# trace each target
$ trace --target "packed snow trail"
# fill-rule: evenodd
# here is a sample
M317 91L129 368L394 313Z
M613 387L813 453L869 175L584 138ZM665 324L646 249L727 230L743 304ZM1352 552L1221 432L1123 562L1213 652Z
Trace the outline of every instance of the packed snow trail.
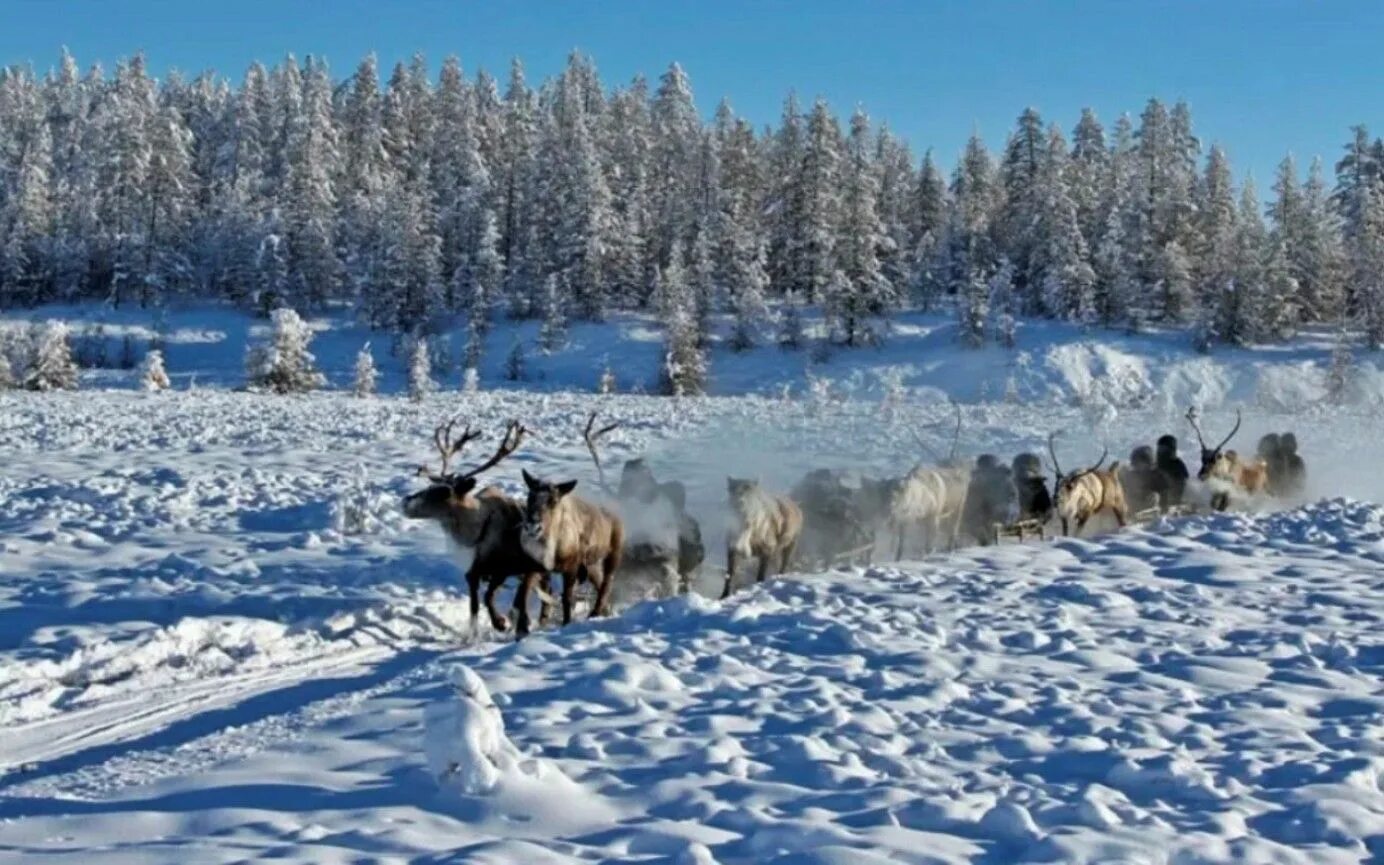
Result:
M97 861L236 861L274 857L291 861L642 862L1222 862L1359 863L1384 857L1384 508L1339 499L1275 515L1198 517L1094 539L970 550L904 565L789 577L740 593L725 604L694 597L638 605L619 617L539 634L519 644L437 658L312 711L211 732L163 752L133 750L98 766L11 784L0 795L0 852ZM494 756L494 771L460 786L439 782L433 768L445 764L452 735ZM480 701L447 715L461 682Z

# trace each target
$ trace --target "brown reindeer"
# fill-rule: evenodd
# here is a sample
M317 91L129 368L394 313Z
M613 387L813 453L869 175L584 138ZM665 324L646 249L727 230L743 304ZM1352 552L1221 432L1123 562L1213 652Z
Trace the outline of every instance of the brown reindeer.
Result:
M729 597L736 569L738 556L758 558L757 583L766 578L771 558L777 558L780 574L788 569L803 526L803 514L799 507L787 497L772 494L762 488L756 480L728 478L728 492L735 522L728 538L726 579L721 598Z
M578 581L587 580L596 588L596 596L590 616L610 615L609 601L614 579L620 564L624 542L624 529L620 518L610 510L571 494L577 484L576 480L555 483L535 477L525 470L522 475L528 490L521 535L524 550L547 570L563 576L562 596L563 624L570 623L575 590ZM594 414L587 427L588 444L594 446L593 430ZM528 581L520 585L520 592L526 600L529 585ZM614 429L613 424L594 436ZM520 612L521 619L526 616L522 602Z
M479 590L482 579L488 581L484 600L493 626L498 632L508 630L509 620L498 612L494 603L495 594L509 576L518 575L525 581L542 579L544 599L539 622L545 622L551 613L551 594L543 567L524 551L520 536L523 512L521 504L492 485L476 491L477 477L517 451L527 430L517 422L511 422L493 456L467 472L449 473L449 462L482 434L468 425L459 436L453 437L457 418L434 429L434 443L440 456L440 471L433 472L425 466L417 472L431 481L427 488L404 498L402 509L407 518L439 522L455 545L471 557L466 570L473 634L479 611ZM527 616L521 616L524 626L522 633L527 631Z
M1102 511L1109 511L1122 529L1128 523L1128 510L1117 461L1101 469L1109 449L1104 450L1096 463L1090 467L1070 474L1063 474L1056 457L1054 442L1057 433L1051 433L1047 442L1054 475L1052 499L1065 536L1070 534L1070 522L1075 521L1078 536L1092 516Z
M1232 491L1239 491L1252 496L1266 493L1269 481L1269 465L1263 458L1245 459L1234 450L1222 450L1240 429L1242 418L1240 411L1236 412L1236 422L1230 433L1213 448L1208 448L1198 423L1195 408L1189 408L1186 417L1197 435L1201 449L1201 467L1197 478L1213 487L1211 505L1214 510L1226 510L1229 506Z

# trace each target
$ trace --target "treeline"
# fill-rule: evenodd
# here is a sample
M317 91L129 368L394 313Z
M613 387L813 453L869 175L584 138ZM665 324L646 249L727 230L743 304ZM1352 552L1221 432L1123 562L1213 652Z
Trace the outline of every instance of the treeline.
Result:
M843 124L823 100L805 106L789 95L777 127L758 130L722 101L709 124L698 113L688 78L675 63L656 82L606 88L589 59L574 54L561 74L534 87L516 60L504 85L483 71L471 79L449 58L435 77L421 57L394 67L383 84L373 55L341 82L317 59L251 66L237 86L214 73L154 80L138 54L107 75L66 55L43 77L22 66L0 72L0 306L86 299L159 304L178 298L220 298L262 312L350 303L371 326L419 335L465 320L471 367L495 316L543 317L545 340L560 340L566 316L596 319L615 309L655 310L669 328L668 373L698 367L711 313L729 313L731 347L800 342L800 304L820 304L834 341L855 346L878 339L891 312L907 306L955 308L966 341L1011 340L1017 316L1044 316L1135 329L1147 322L1189 325L1202 345L1283 339L1301 325L1329 322L1384 342L1384 143L1357 126L1330 180L1316 161L1302 183L1291 156L1282 162L1264 206L1251 182L1237 182L1225 152L1198 140L1187 105L1150 100L1136 119L1121 115L1109 130L1086 110L1068 135L1028 108L997 155L973 136L951 173L857 111Z

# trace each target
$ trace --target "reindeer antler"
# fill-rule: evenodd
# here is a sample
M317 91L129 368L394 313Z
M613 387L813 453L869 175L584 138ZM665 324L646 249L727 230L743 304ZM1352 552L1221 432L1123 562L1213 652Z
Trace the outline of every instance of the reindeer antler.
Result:
M955 460L959 443L959 439L962 423L962 413L960 404L953 402L952 404L956 411L956 421L953 433L953 439L948 454L945 458L941 456L940 452L928 445L916 431L909 430L918 446L927 452L940 464L952 464ZM943 425L944 421L939 421L926 425L924 429L934 429L939 428Z
M609 493L611 489L607 485L597 446L598 440L619 427L619 421L614 421L599 429L595 427L598 413L594 411L589 416L584 430L583 437L597 470L598 482L602 489Z
M940 463L942 460L940 453L934 449L914 430L910 430L910 433L919 447L929 454Z
M432 473L425 464L418 467L418 474L427 476L435 482L447 482L451 477L448 470L451 459L461 453L469 443L482 435L479 430L473 430L468 422L462 433L454 439L451 435L460 419L459 415L436 427L433 436L433 441L440 458L440 472Z
M516 420L510 420L505 432L495 452L483 463L459 476L463 478L472 478L493 467L516 451L529 430Z
M1048 448L1051 460L1051 463L1055 477L1060 481L1063 476L1056 456L1054 443L1057 435L1055 430L1048 435Z
M1197 414L1195 406L1190 406L1185 416L1197 435L1200 447L1206 451L1206 444L1201 430L1197 421Z
M1217 445L1216 450L1219 451L1234 437L1240 428L1242 421L1242 416L1241 411L1237 408L1236 413L1237 419L1235 425L1227 436Z

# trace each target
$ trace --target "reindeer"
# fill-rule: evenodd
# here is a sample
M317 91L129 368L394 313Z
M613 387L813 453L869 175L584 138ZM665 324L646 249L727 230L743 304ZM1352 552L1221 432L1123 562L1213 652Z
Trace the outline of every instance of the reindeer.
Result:
M1282 466L1282 479L1279 485L1279 496L1291 499L1299 498L1305 493L1307 478L1307 469L1304 461L1298 453L1298 444L1295 434L1291 432L1285 432L1279 436L1279 453Z
M728 536L726 578L721 598L729 597L737 565L737 557L756 557L758 561L756 582L762 583L767 575L771 558L778 558L779 574L787 571L802 531L803 517L801 509L790 498L770 493L762 488L757 480L732 478L727 479L728 494L733 516L733 523Z
M1122 529L1128 522L1128 510L1119 472L1119 461L1114 461L1108 468L1100 469L1108 453L1106 448L1096 463L1090 467L1070 474L1063 474L1056 457L1054 444L1056 435L1055 431L1048 437L1048 447L1054 473L1053 498L1064 536L1070 534L1070 522L1075 520L1077 536L1092 516L1102 511L1109 511Z
M967 533L983 546L998 541L998 526L1008 523L1017 509L1017 492L1011 467L1003 464L992 454L982 454L977 459L970 478L963 514L963 524Z
M1030 452L1024 452L1016 456L1010 463L1018 497L1018 517L1020 521L1034 521L1041 527L1047 524L1053 513L1053 503L1043 471L1040 455Z
M1188 469L1178 453L1178 442L1175 436L1166 433L1157 440L1155 466L1159 476L1159 486L1163 490L1160 503L1165 511L1182 507L1189 474Z
M853 470L823 468L810 471L792 488L791 499L801 507L804 523L799 553L805 560L830 566L844 559L854 559L862 555L867 561L873 549L877 527L887 514L892 488L891 483L865 476Z
M690 587L690 580L703 561L705 552L699 524L686 510L686 489L680 482L659 483L645 461L640 458L627 460L623 465L618 490L613 491L607 482L598 447L599 440L619 427L618 421L596 429L597 413L593 411L588 419L583 437L596 469L599 487L618 501L625 532L625 548L622 558L625 571L654 571L662 573L669 592L686 593Z
M610 615L609 601L614 579L623 554L624 528L620 518L610 510L571 494L577 485L576 480L555 483L538 478L523 469L522 474L528 491L521 531L523 549L547 570L563 576L562 598L563 625L570 623L576 585L581 580L589 581L597 590L590 616ZM616 428L615 423L593 434L594 413L586 426L588 443L594 450L594 439ZM526 605L520 604L520 625L527 625ZM520 586L520 593L526 598L529 587L527 582Z
M547 622L551 611L551 596L543 566L524 551L520 535L522 505L492 485L476 492L477 477L515 452L528 431L516 421L511 421L493 456L467 472L449 472L450 461L482 434L468 425L460 435L452 437L458 418L437 426L433 439L441 460L438 473L420 465L418 475L428 477L430 486L403 499L402 510L409 519L437 521L457 548L470 553L466 572L473 634L479 614L479 590L482 579L488 582L484 600L493 626L498 632L508 630L509 620L497 611L494 601L496 593L510 575L520 575L525 582L543 579L543 600L540 622ZM527 616L522 618L527 632Z
M957 544L965 512L971 477L971 469L959 463L957 456L962 413L957 405L957 419L950 451L943 457L914 432L914 438L918 445L937 460L937 466L916 466L903 478L893 482L887 524L895 539L895 558L904 558L908 529L914 526L924 526L928 545L932 547L945 532L947 548L954 548Z
M1241 413L1237 410L1237 420L1230 433L1213 448L1208 448L1198 423L1195 408L1189 408L1186 417L1196 433L1201 449L1201 465L1198 478L1212 487L1211 507L1216 510L1227 510L1232 491L1237 490L1252 496L1265 493L1268 487L1269 475L1268 463L1257 457L1252 460L1242 459L1235 450L1222 450L1239 430L1242 420Z
M1130 466L1121 473L1121 482L1125 492L1128 505L1132 513L1140 515L1158 508L1166 495L1164 476L1157 470L1153 449L1147 445L1138 445L1130 452Z

